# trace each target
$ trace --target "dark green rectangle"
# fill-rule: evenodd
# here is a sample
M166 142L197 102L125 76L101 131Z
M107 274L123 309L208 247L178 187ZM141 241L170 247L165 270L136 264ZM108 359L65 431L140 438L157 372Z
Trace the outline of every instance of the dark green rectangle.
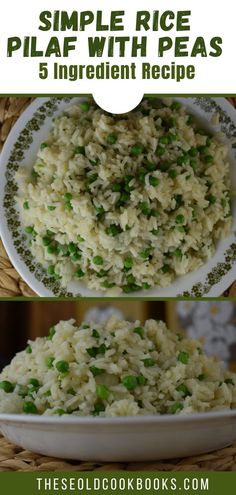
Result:
M5 495L16 495L19 493L22 495L53 494L64 495L72 494L111 495L155 495L172 494L177 493L181 494L196 495L206 494L213 495L232 495L235 493L236 479L236 472L185 472L135 471L121 471L63 472L43 473L39 471L37 472L4 472L0 473L0 481L1 493Z

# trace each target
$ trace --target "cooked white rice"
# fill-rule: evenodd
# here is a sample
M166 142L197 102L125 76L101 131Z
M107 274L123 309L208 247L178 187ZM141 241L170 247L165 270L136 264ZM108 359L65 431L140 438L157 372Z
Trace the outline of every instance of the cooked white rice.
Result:
M79 328L75 326L74 320L62 321L50 330L50 337L38 338L29 344L26 350L17 354L9 366L4 369L0 376L0 412L8 413L65 414L80 416L96 415L105 416L115 416L202 412L236 407L236 376L229 372L225 372L216 360L203 354L200 342L182 338L166 328L162 321L148 320L142 328L139 321L132 323L111 317L106 323L98 325L91 323L82 324Z
M65 287L73 278L79 280L91 289L106 290L110 294L128 293L136 290L167 286L178 276L195 270L214 254L217 240L229 235L231 226L228 146L221 143L201 129L184 107L170 101L144 100L138 109L123 115L108 115L92 102L71 107L53 123L53 128L46 142L41 145L33 171L33 178L23 167L18 174L19 191L18 198L23 224L30 235L30 248L35 258Z

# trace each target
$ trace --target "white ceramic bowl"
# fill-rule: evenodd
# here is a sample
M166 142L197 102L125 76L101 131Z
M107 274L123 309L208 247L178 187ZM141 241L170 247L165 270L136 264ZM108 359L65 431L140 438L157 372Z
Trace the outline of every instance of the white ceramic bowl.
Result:
M231 444L236 440L236 410L207 413L201 413L189 415L177 415L107 418L94 418L56 417L0 414L0 430L13 443L39 454L67 459L74 459L88 461L108 461L112 462L121 461L146 461L190 456L219 449Z
M47 275L46 271L33 258L25 242L26 238L20 222L19 215L14 197L17 191L17 185L15 179L15 171L24 164L32 169L40 143L46 140L52 125L52 119L63 112L66 107L81 100L83 98L38 98L30 105L19 119L12 130L3 148L0 159L0 206L1 210L0 229L0 234L7 252L13 264L19 273L32 289L40 296L74 296L79 295L93 297L103 297L105 293L88 289L82 282L71 282L66 289L62 289L57 281ZM144 297L149 298L158 297L162 298L183 295L187 297L218 296L222 294L236 278L236 200L233 202L233 225L232 234L226 239L218 243L215 255L198 270L178 278L166 289L140 291L121 297ZM178 98L187 108L190 112L196 116L204 127L214 133L221 130L229 137L236 135L236 110L223 98L210 98L198 97L196 98ZM234 147L230 155L232 174L232 190L236 189L236 147ZM220 125L214 129L209 122L213 113L219 112L220 118Z

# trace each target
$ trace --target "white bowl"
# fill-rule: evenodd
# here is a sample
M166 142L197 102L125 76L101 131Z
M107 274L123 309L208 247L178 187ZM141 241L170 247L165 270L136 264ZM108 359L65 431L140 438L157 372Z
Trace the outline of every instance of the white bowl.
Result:
M187 415L143 416L107 418L84 417L79 418L71 417L56 417L0 414L0 430L13 443L39 454L67 459L74 459L86 461L107 461L114 462L118 461L133 462L183 457L207 452L222 448L233 443L236 439L236 411L225 411Z

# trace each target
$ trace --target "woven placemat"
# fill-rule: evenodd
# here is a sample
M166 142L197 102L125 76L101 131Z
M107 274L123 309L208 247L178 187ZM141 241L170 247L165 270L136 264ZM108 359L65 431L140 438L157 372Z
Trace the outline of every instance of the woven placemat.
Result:
M117 470L142 471L146 470L149 471L236 471L236 444L214 452L190 457L183 459L179 459L153 462L137 463L133 462L127 463L122 462L114 463L85 462L73 461L69 461L48 457L30 452L13 445L4 438L0 436L0 471L113 471Z
M11 264L0 240L0 297L35 296L35 294L20 277ZM22 98L9 97L11 98L0 98L0 151L12 127L20 115L31 102L33 98L20 97ZM236 296L236 282L223 294L226 296ZM236 108L236 98L229 98L229 100Z

